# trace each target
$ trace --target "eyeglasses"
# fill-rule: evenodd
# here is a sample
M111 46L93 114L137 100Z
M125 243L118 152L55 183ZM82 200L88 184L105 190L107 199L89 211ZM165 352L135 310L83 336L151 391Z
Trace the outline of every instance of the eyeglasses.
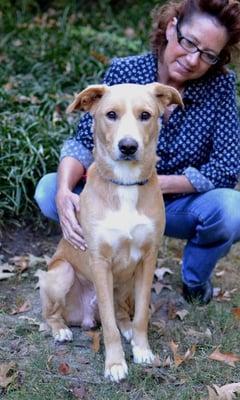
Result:
M200 49L190 40L183 36L182 35L179 28L179 24L177 23L176 27L177 37L178 42L181 47L189 53L194 53L199 52L200 54L200 58L205 62L211 65L212 65L216 64L219 60L220 58L216 55L212 53L204 51Z

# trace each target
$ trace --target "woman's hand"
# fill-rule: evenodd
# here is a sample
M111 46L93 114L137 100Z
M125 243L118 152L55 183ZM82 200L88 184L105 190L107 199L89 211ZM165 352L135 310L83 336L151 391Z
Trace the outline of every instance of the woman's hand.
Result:
M67 188L63 190L58 190L56 197L56 202L60 223L62 230L64 239L66 240L74 246L74 248L79 248L84 251L87 249L87 245L85 241L83 236L83 232L81 226L78 221L76 215L80 210L79 195L75 194Z

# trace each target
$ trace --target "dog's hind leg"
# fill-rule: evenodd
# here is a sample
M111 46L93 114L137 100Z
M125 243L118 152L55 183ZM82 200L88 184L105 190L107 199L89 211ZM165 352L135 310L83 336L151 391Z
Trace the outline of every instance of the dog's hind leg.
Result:
M39 270L37 274L39 278L40 294L42 305L42 310L43 316L47 323L51 328L54 339L61 342L72 340L72 333L66 324L67 317L66 312L66 298L74 284L75 274L71 264L64 260L56 260L51 264L51 268L47 272Z

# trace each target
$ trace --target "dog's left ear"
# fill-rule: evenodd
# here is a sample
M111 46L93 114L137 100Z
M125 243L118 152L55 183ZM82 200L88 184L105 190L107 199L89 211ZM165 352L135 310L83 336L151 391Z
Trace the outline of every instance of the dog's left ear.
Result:
M66 111L68 113L70 113L76 110L93 112L97 105L100 100L106 91L108 90L106 85L91 85L84 90L78 94L76 96L74 100L68 107Z
M181 96L177 89L174 88L174 87L158 83L153 83L148 85L151 86L155 96L157 97L158 101L162 104L164 108L171 104L176 104L182 106L180 107L184 107L183 101Z

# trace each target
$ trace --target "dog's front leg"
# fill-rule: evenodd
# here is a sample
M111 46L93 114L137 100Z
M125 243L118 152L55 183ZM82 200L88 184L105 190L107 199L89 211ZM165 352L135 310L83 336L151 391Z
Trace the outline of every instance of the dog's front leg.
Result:
M144 260L138 267L135 280L135 312L133 320L133 337L131 342L134 360L135 363L145 363L149 364L153 363L155 357L150 348L148 340L148 333L149 308L151 293L151 288L155 269L156 265L157 251L153 248L148 254Z
M91 260L91 265L94 283L96 291L101 321L103 329L103 335L106 355L105 364L105 377L109 378L113 381L118 382L126 377L128 370L121 342L120 334L116 322L114 310L113 291L113 278L111 266L108 262L101 259Z

